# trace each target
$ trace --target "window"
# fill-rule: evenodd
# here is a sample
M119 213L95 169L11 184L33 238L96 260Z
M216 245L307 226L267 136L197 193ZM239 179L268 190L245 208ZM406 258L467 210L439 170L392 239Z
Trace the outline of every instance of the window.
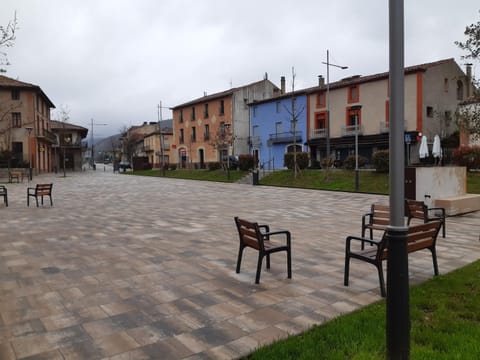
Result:
M204 131L204 140L208 140L210 139L209 132L209 124L205 124Z
M444 78L444 91L447 92L448 92L449 85L449 81L448 78Z
M258 135L258 131L259 127L260 126L257 125L253 126L252 132L252 136L255 137L259 136Z
M326 92L324 91L317 94L317 107L319 107L321 108L326 106Z
M205 104L204 107L204 118L208 118L209 117L208 104Z
M20 100L20 91L17 89L13 89L11 93L11 96L12 100Z
M327 127L327 112L319 112L315 114L315 129L326 129Z
M463 100L463 84L461 80L458 80L457 83L457 100Z
M434 114L433 107L429 106L427 106L426 109L426 113L427 117L428 117L432 118Z
M191 141L194 142L196 141L196 129L197 128L193 127L191 129Z
M281 103L282 102L278 101L276 103L276 113L280 113L281 111Z
M359 127L361 123L361 109L359 110L353 110L349 107L348 109L347 107L347 114L346 125L351 131L355 131L355 121L357 120L357 123ZM356 119L356 116L357 117L359 118Z
M191 110L191 120L195 120L195 107L192 107Z
M185 143L184 142L184 129L180 129L179 142L181 144Z
M354 86L350 86L348 90L348 103L354 103L359 102L359 87L356 85L352 85Z
M276 129L276 134L282 133L282 122L276 122L276 126L275 131Z
M21 114L20 112L12 112L12 127L15 128L20 128L22 127Z
M220 103L219 113L220 115L224 115L224 100L221 100Z
M180 123L183 123L183 109L180 109L179 120Z

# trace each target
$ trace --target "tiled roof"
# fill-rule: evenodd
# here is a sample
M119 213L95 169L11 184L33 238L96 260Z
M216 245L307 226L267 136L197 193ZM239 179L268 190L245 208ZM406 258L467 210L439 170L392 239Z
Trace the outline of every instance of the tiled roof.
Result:
M389 77L389 72L384 72L376 74L364 76L354 76L337 81L329 84L330 90L334 89L351 86L352 85L374 81L384 79ZM415 73L421 71L426 71L428 68L448 63L454 61L453 57L448 59L441 60L434 62L420 64L408 67L405 67L405 74ZM311 93L327 89L326 83L325 85L313 87L305 90L307 93Z
M55 120L51 120L50 123L51 125L51 129L64 129L62 128L68 129L82 131L87 131L88 133L88 129L84 127L70 123L66 122L65 123L60 121Z
M38 85L36 85L24 82L7 77L3 75L0 75L0 88L4 87L5 88L24 88L22 89L28 88L34 91L36 91L40 92L47 102L49 103L50 107L55 108L55 106L53 103L46 95Z
M193 100L173 107L170 109L174 110L179 108L197 104L200 103L227 96L232 95L235 91L255 85L267 80L268 79L264 79L264 80L257 81L243 86L233 88L220 92L215 93L210 95L206 95L202 97ZM275 88L277 88L278 89L279 88L275 86Z

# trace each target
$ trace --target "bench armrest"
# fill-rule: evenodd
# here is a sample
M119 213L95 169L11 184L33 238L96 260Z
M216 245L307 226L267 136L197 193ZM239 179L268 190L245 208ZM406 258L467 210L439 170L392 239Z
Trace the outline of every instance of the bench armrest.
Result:
M270 229L269 225L263 224L262 225L258 225L259 228L261 229L265 229L265 232L269 232L270 230Z
M366 224L371 224L372 222L373 217L373 213L371 212L367 213L366 212L363 216L362 214L362 230L366 225ZM368 218L368 223L367 222L367 216Z
M428 212L433 211L440 211L441 213L441 215L444 219L445 217L445 208L437 207L433 207L435 208L428 208L427 210Z
M347 249L350 249L350 244L352 240L353 240L370 243L368 244L373 245L379 246L381 242L382 241L373 240L368 238L364 238L355 236L348 236L346 239L346 243Z
M280 231L267 232L263 234L265 240L269 240L270 238L270 236L281 235L285 235L286 237L286 241L288 246L290 246L291 240L291 235L290 231L286 230L278 230Z

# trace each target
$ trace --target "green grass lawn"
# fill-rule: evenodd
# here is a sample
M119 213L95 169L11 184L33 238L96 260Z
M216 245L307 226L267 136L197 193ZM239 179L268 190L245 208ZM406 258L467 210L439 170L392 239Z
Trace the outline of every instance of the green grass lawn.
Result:
M293 171L287 170L276 171L264 178L260 180L260 184L267 185L329 190L350 191L354 191L354 171L331 169L333 170L302 170L295 179ZM388 174L371 171L359 171L359 191L368 193L389 194L389 178ZM467 175L467 193L473 193L480 194L480 172L469 172Z
M418 286L412 287L410 293L411 345L410 349L411 359L480 359L480 288L479 284L480 270L480 262L478 261L463 268L450 273L436 277ZM386 308L385 299L381 301L349 314L337 318L320 326L316 326L299 336L294 336L258 350L246 358L249 359L367 359L386 359Z
M222 170L193 170L180 169L176 170L168 170L164 173L160 170L146 170L130 171L123 174L149 176L175 178L195 180L211 181L226 182L234 182L238 180L249 173L245 171L230 170L230 179L228 179L228 175L226 171Z

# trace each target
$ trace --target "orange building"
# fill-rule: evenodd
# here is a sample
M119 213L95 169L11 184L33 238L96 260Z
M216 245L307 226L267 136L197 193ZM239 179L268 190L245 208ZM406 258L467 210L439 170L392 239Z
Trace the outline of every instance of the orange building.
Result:
M172 145L172 152L170 161L176 163L181 167L195 167L204 168L208 162L218 162L230 155L249 154L250 121L248 103L270 98L280 93L280 89L266 78L262 80L248 85L201 97L192 101L173 107L173 127L174 139Z
M53 152L52 145L56 144L58 138L51 132L50 123L50 110L56 107L39 86L16 80L0 75L0 152L10 153L8 162L16 162L18 166L22 165L20 159L25 163L31 163L34 173L51 172L53 165Z

